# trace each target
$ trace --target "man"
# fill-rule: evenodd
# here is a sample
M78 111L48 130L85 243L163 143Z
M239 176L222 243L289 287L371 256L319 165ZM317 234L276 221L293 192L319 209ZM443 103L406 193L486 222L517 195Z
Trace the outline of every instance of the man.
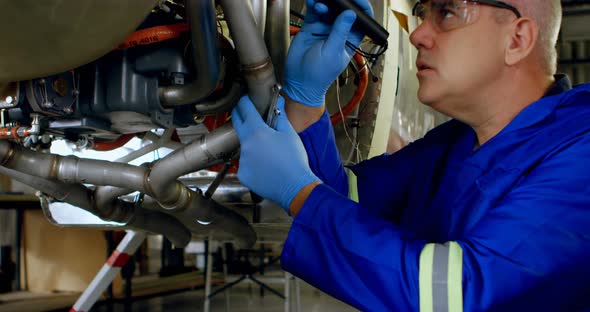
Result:
M411 42L418 50L419 100L454 118L395 154L380 156L351 167L358 181L349 185L335 146L333 133L323 105L325 92L352 56L345 43L359 44L362 35L350 31L355 15L344 11L331 26L320 18L328 9L314 0L307 0L308 9L305 25L290 49L285 82L286 114L280 116L276 130L266 126L247 98L242 99L231 117L242 144L239 179L256 192L286 208L295 218L281 258L284 268L330 294L362 310L373 311L490 311L576 311L590 308L590 171L586 164L590 156L590 83L572 89L566 77L554 76L556 59L554 50L561 18L561 8L558 0L508 0L504 2L485 0L421 0L413 10L422 22L411 35ZM369 13L371 9L367 0L356 0ZM346 197L358 190L358 203ZM329 33L327 38L316 34Z

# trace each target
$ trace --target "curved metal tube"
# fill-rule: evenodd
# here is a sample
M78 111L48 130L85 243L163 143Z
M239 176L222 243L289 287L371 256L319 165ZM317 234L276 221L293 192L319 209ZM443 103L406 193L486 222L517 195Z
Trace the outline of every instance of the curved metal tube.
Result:
M87 183L97 185L105 185L136 190L149 195L154 195L148 178L149 168L130 165L122 163L80 158L72 156L67 157L56 155L38 153L0 139L0 157L2 166L20 171L26 174L49 180L56 180L67 183ZM159 188L155 197L164 205L182 204L183 209L188 201L189 191L182 183L173 180ZM180 198L180 194L185 196Z
M229 204L253 202L250 190L239 181L236 174L228 174L214 192L211 199L222 204ZM208 189L215 179L215 176L200 176L198 177L181 177L179 180L185 185L191 189L195 190L198 189L204 192ZM95 192L95 194L103 193L112 196L120 196L128 194L133 191L120 188L110 187L99 187ZM149 196L145 196L142 207L152 210L157 210L161 208L158 202L153 198ZM100 189L108 189L108 188L112 189L102 192L97 191ZM95 195L97 203L99 196Z
M115 214L117 209L120 208L115 204L119 201L118 197L130 193L134 190L111 186L98 186L94 192L94 205L97 212L96 214L104 220L107 220L102 216L109 216Z
M163 106L174 106L192 104L204 99L212 93L216 88L219 81L221 69L220 44L217 35L216 12L214 0L188 0L186 4L186 9L190 30L192 54L192 58L198 73L189 85L162 87L159 90L159 97Z
M225 207L205 198L200 191L193 191L177 180L170 181L168 185L159 185L157 191L148 179L142 177L151 176L148 168L118 163L39 153L13 146L10 142L0 140L0 164L8 168L15 169L23 174L31 176L29 180L35 180L35 187L41 190L49 189L44 184L53 185L53 190L68 190L71 184L62 182L66 181L73 183L88 183L98 185L105 183L119 188L103 188L100 192L100 204L104 206L115 205L110 209L98 211L92 205L93 201L88 194L83 196L82 192L75 193L74 201L70 203L105 218L118 222L125 216L129 215L129 210L133 208L126 202L117 200L109 204L108 200L114 195L121 194L127 187L155 197L163 208L167 209L167 213L172 214L178 217L189 218L192 222L217 223L224 224L225 230L238 235L247 235L242 240L246 241L255 240L255 235L247 220ZM157 222L152 223L140 214L138 219L125 219L129 226L151 226ZM30 166L33 159L37 162L35 166ZM112 190L115 194L104 194ZM59 199L65 196L58 193ZM61 182L50 181L54 179Z
M191 239L191 232L179 221L170 216L160 212L150 211L146 211L142 209L136 209L134 204L118 200L113 202L112 214L101 214L93 204L93 198L92 191L80 184L68 184L44 179L0 166L0 173L8 176L20 182L30 186L54 198L59 201L68 203L85 210L100 217L106 221L112 221L125 224L126 226L161 234L165 236L172 241L175 245L185 247Z
M268 7L265 36L265 41L271 55L272 61L275 67L276 73L279 80L282 81L284 77L284 70L288 51L290 43L290 0L274 0L268 2Z
M144 184L145 176L147 176L148 169L144 167L139 167L121 163L89 159L83 159L72 156L67 157L51 154L45 154L32 151L10 143L9 141L0 140L0 158L2 161L0 165L31 175L50 180L57 180L67 183L88 183L98 185L110 185L122 187L131 187L141 192L150 194L149 190Z
M177 219L165 213L143 209L136 209L134 217L127 225L127 226L144 230L150 232L162 234L172 242L176 246L183 248L190 242L192 235L190 231Z
M273 89L277 84L273 66L261 34L258 32L254 17L246 1L220 0L229 27L241 62L249 91L249 95L260 113L266 116L273 99ZM181 149L177 150L165 158L155 163L148 179L156 199L164 195L163 190L172 191L169 185L178 177L222 162L232 157L239 146L239 141L231 123L226 125Z
M206 102L202 102L195 105L195 114L202 116L209 115L221 112L228 112L232 110L235 106L239 100L241 93L241 86L238 82L234 82L231 87L228 93L224 96L216 100Z
M205 199L200 191L192 191L178 181L177 177L221 162L233 156L239 146L239 142L232 125L228 124L155 163L152 169L111 162L41 154L13 146L5 141L0 141L0 164L45 179L54 179L67 182L88 183L133 189L152 196L173 215L187 222L205 221L215 223L216 227L223 227L224 231L233 233L245 243L253 242L256 236L248 221L238 214L212 200ZM220 0L235 44L249 91L249 95L260 113L264 116L268 113L274 95L273 90L277 85L274 69L262 37L246 1ZM193 38L197 37L192 44L194 48L217 44L219 40L198 39L200 35L206 36L216 32L215 13L212 0L188 0L192 8L189 12L203 11L204 18L196 19L192 16L191 27ZM213 78L201 72L196 80L203 79L207 80L181 88L162 89L163 102L175 104L197 102L196 95L200 96L206 94L204 85L216 87L218 77ZM219 73L218 50L207 50L204 56L195 56L195 61L202 61L208 70Z
M189 203L192 191L187 188L181 183L173 179L165 184L154 187L149 179L150 173L149 168L113 162L89 159L83 159L72 156L67 157L56 155L38 153L7 142L0 140L0 165L20 171L27 174L50 180L56 180L67 183L87 183L101 186L105 185L132 189L155 197L165 207L169 209L185 209ZM194 197L199 197L193 193Z
M268 58L268 53L262 36L257 27L256 20L251 10L247 1L225 0L218 0L221 5L237 51L241 64L256 64Z
M267 0L249 0L251 4L251 8L255 19L255 21L258 26L260 33L260 34L264 34L265 32L267 20Z
M249 223L244 217L230 209L220 204L213 200L200 197L193 200L199 203L196 205L191 205L191 207L182 211L172 211L171 214L176 216L183 220L194 220L194 224L198 220L209 220L206 222L199 221L198 224L205 225L214 224L216 229L221 230L225 232L230 233L235 237L235 241L240 248L245 248L251 246L256 242L257 236L255 232L251 226L244 226L236 227L236 224ZM207 209L193 209L193 207L207 207ZM204 211L208 214L206 216L202 215Z
M215 222L216 226L226 232L234 235L236 244L238 248L247 248L253 245L257 239L256 233L252 227L231 228L237 223L248 222L244 217L226 207L212 200L208 200L212 213L212 222Z
M236 174L228 174L217 188L213 194L212 199L223 204L232 203L243 203L252 202L250 190L239 182ZM197 188L204 191L207 190L215 179L215 176L204 176L202 177L193 177L187 178L183 177L179 180L190 188Z
M165 213L152 209L145 209L142 202L141 209L133 209L133 214L131 220L126 222L126 226L132 227L147 231L161 234L168 238L175 245L181 247L185 247L190 241L192 234L179 220ZM132 204L117 198L133 191L131 190L117 187L107 186L99 186L94 193L96 211L107 216L114 216L119 215L125 206L136 207ZM115 221L107 219L103 218L105 221ZM97 215L102 218L100 214Z
M176 151L155 163L150 174L150 180L154 189L162 189L172 181L178 177L210 166L221 163L232 157L239 146L239 140L231 124L226 124L183 148Z
M188 203L190 191L181 183L173 179L162 185L158 185L155 189L149 181L150 168L100 160L84 159L72 156L67 157L56 155L38 153L7 142L0 140L0 165L20 171L27 174L50 180L56 180L67 183L87 183L102 186L111 186L135 190L156 197L161 204L171 209L184 209ZM105 204L102 198L101 205Z
M277 81L271 60L263 38L258 29L252 11L248 6L248 1L224 0L219 0L223 10L237 51L249 92L249 96L262 116L267 116L273 97L273 88L277 85Z
M244 72L249 91L249 95L263 116L268 112L273 96L273 87L277 85L274 69L262 37L258 31L253 15L246 1L222 0L220 2L223 8ZM233 156L239 145L239 141L231 124L227 124L197 141L190 144L183 149L179 149L172 154L154 164L150 177L150 182L155 192L164 188L179 176L205 168L212 165L220 163Z
M208 229L216 231L222 231L234 236L234 242L241 248L249 248L257 239L256 231L250 226L246 227L242 226L238 227L234 225L248 222L244 217L230 209L220 204L213 200L205 200L205 202L201 202L200 205L207 205L207 211L211 212L208 217L211 221L207 222L197 222L195 219L197 218L196 211L187 210L181 211L169 211L168 213L182 221L185 226L196 233L202 233ZM141 206L147 210L156 210L160 207L157 201L150 197L145 196L143 205Z
M97 185L107 185L122 188L132 189L155 197L163 207L173 210L179 210L186 209L193 199L203 196L189 189L180 182L174 179L163 185L153 185L150 180L150 172L149 168L113 162L89 159L83 159L72 156L67 157L56 155L38 153L13 144L7 141L0 140L0 165L17 170L26 174L49 180L55 180L67 183L87 183ZM103 199L100 204L105 204Z
M14 170L1 166L0 167L0 174L8 176L15 180L32 187L60 201L66 202L79 207L92 213L95 214L90 203L91 191L84 186L79 184L69 184L43 179Z

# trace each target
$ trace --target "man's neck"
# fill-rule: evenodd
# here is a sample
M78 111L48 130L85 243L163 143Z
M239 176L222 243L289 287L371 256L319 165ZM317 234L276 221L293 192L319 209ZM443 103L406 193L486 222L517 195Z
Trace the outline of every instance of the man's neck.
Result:
M531 75L522 76L515 75L509 79L505 79L501 82L502 86L487 94L481 100L480 107L489 108L479 116L479 120L474 120L470 123L468 122L475 132L477 137L476 147L481 146L498 134L503 129L524 109L531 104L540 99L555 81L553 77L539 75L537 79L531 79Z

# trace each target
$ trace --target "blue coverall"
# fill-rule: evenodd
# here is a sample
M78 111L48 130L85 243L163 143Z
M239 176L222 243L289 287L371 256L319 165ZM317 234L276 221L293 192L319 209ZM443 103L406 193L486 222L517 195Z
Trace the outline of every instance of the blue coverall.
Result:
M324 183L315 188L294 220L281 257L283 268L328 293L364 311L576 311L590 309L590 83L572 89L567 77L561 76L545 97L525 108L512 122L490 141L475 150L476 135L470 127L454 119L432 130L423 138L392 154L386 154L363 162L351 168L357 179L358 204L347 197L353 192L336 148L333 130L327 114L300 135L306 148L311 168Z

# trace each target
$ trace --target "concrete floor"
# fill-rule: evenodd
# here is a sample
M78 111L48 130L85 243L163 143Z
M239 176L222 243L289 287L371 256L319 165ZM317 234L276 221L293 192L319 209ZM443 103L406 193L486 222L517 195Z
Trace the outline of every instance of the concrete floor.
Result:
M204 290L197 290L136 301L129 307L125 307L124 304L116 303L110 308L103 304L92 309L91 312L106 312L110 311L117 312L129 311L158 312L162 311L187 312L203 311L204 295ZM228 311L233 311L237 312L248 311L266 312L285 311L284 300L266 291L264 298L259 296L259 286L242 284L231 289L230 298L230 305ZM300 311L311 312L325 312L340 311L345 312L357 310L321 292L302 282L301 285L301 307ZM211 302L210 312L222 311L226 312L225 305L226 302L223 294L218 294ZM270 285L278 291L283 292L282 285ZM293 307L292 311L297 312Z

